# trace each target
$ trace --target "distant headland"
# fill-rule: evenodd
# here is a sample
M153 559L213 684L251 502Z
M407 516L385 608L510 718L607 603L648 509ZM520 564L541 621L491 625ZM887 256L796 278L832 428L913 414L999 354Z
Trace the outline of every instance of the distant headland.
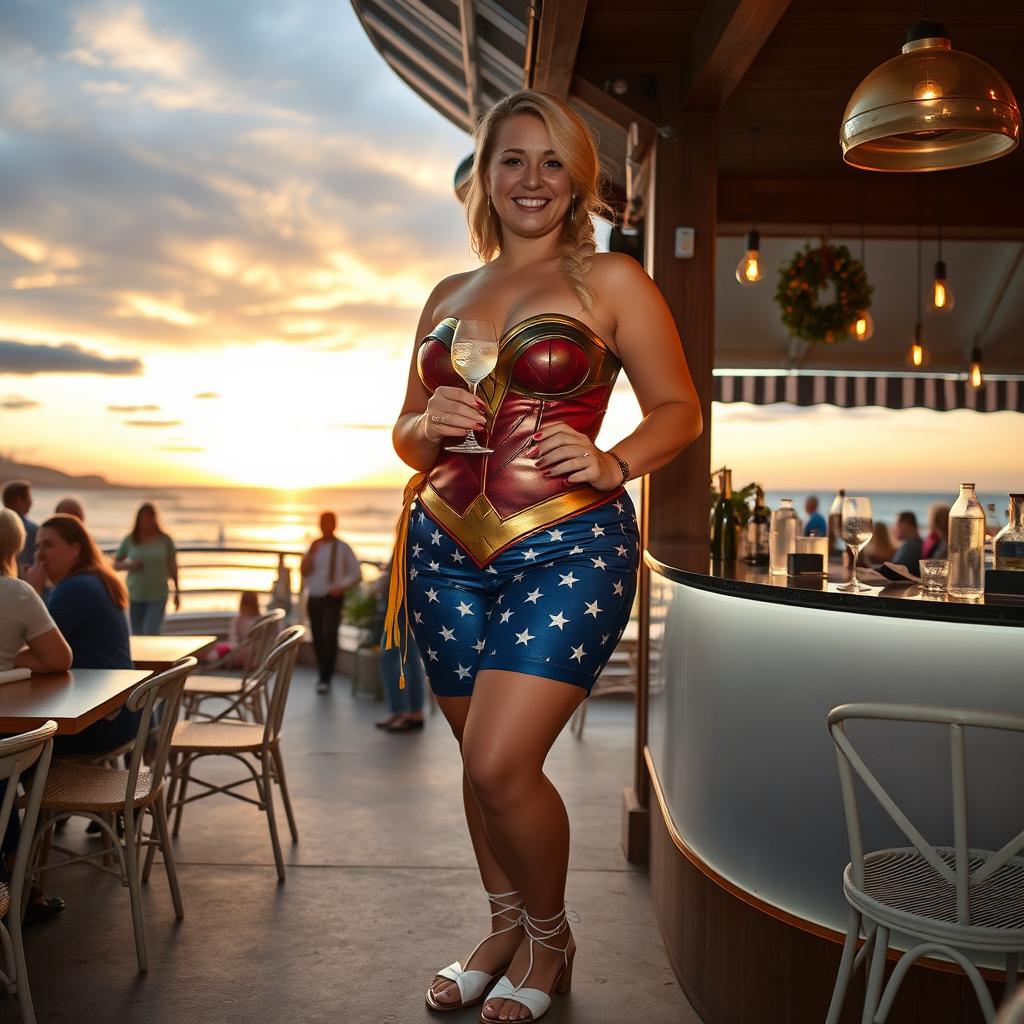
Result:
M42 489L92 490L99 489L119 489L121 485L111 483L101 475L73 475L48 467L22 463L0 455L0 484L13 479L24 480L33 486Z

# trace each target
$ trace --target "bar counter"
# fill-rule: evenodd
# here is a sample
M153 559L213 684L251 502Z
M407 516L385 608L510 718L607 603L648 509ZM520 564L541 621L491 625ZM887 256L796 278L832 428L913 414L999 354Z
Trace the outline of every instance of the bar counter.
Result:
M833 746L825 721L831 707L858 701L959 706L1024 713L1024 603L1006 599L973 603L924 597L917 586L891 585L863 594L842 593L822 577L775 577L739 564L698 573L668 566L646 553L650 584L648 709L646 759L652 790L650 802L652 891L665 942L684 990L707 1024L756 1020L792 1024L824 1021L848 915L841 876L849 856ZM858 723L861 748L926 837L938 842L951 831L948 751L946 733L926 727ZM1020 779L1024 774L1024 742L1012 734L968 734L971 846L997 849L1020 829ZM915 966L896 1001L890 1020L966 1021L979 1019L962 975ZM868 849L908 844L866 792L860 806ZM843 1021L859 1019L861 975L848 995Z

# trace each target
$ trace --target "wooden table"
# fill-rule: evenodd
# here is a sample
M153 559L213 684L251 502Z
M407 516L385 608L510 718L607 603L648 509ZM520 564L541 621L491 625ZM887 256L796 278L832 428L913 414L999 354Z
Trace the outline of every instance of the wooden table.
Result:
M51 719L57 722L59 734L76 734L122 706L133 689L152 674L149 670L135 668L126 670L100 669L77 669L70 672L33 675L30 679L0 685L0 732L10 733L26 731L37 727Z
M192 655L198 656L214 644L218 638L213 635L165 635L151 636L141 635L130 637L131 655L135 667L158 671L166 669L180 659Z

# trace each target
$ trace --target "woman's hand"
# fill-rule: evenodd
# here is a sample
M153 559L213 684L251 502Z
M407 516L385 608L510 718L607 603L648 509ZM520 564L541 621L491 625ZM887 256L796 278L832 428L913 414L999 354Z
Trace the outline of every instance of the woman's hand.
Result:
M26 581L35 589L37 593L42 594L48 582L47 572L37 556L33 563L25 570L24 577Z
M483 402L464 389L450 386L440 386L431 396L422 415L422 430L426 439L433 444L440 446L446 439L463 437L469 429L485 428L486 424Z
M527 457L534 458L537 466L546 476L554 477L565 476L568 483L588 483L600 490L613 490L622 484L622 469L614 456L597 448L590 438L563 423L552 423L533 435L533 444L526 451Z

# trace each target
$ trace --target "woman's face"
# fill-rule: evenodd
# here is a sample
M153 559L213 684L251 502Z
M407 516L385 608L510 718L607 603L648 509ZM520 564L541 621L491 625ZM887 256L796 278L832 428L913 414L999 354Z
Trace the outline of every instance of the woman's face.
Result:
M59 583L73 570L81 553L81 546L77 543L68 543L57 531L41 526L37 533L36 543L37 547L37 557L46 571L48 578L55 583Z
M139 514L139 525L140 529L146 532L152 532L156 526L156 517L155 512L151 509L144 509Z
M573 183L568 172L553 151L551 139L542 120L530 114L516 114L504 119L496 129L494 150L488 167L489 189L495 214L500 218L504 229L524 237L541 237L559 228L569 213L573 192Z

